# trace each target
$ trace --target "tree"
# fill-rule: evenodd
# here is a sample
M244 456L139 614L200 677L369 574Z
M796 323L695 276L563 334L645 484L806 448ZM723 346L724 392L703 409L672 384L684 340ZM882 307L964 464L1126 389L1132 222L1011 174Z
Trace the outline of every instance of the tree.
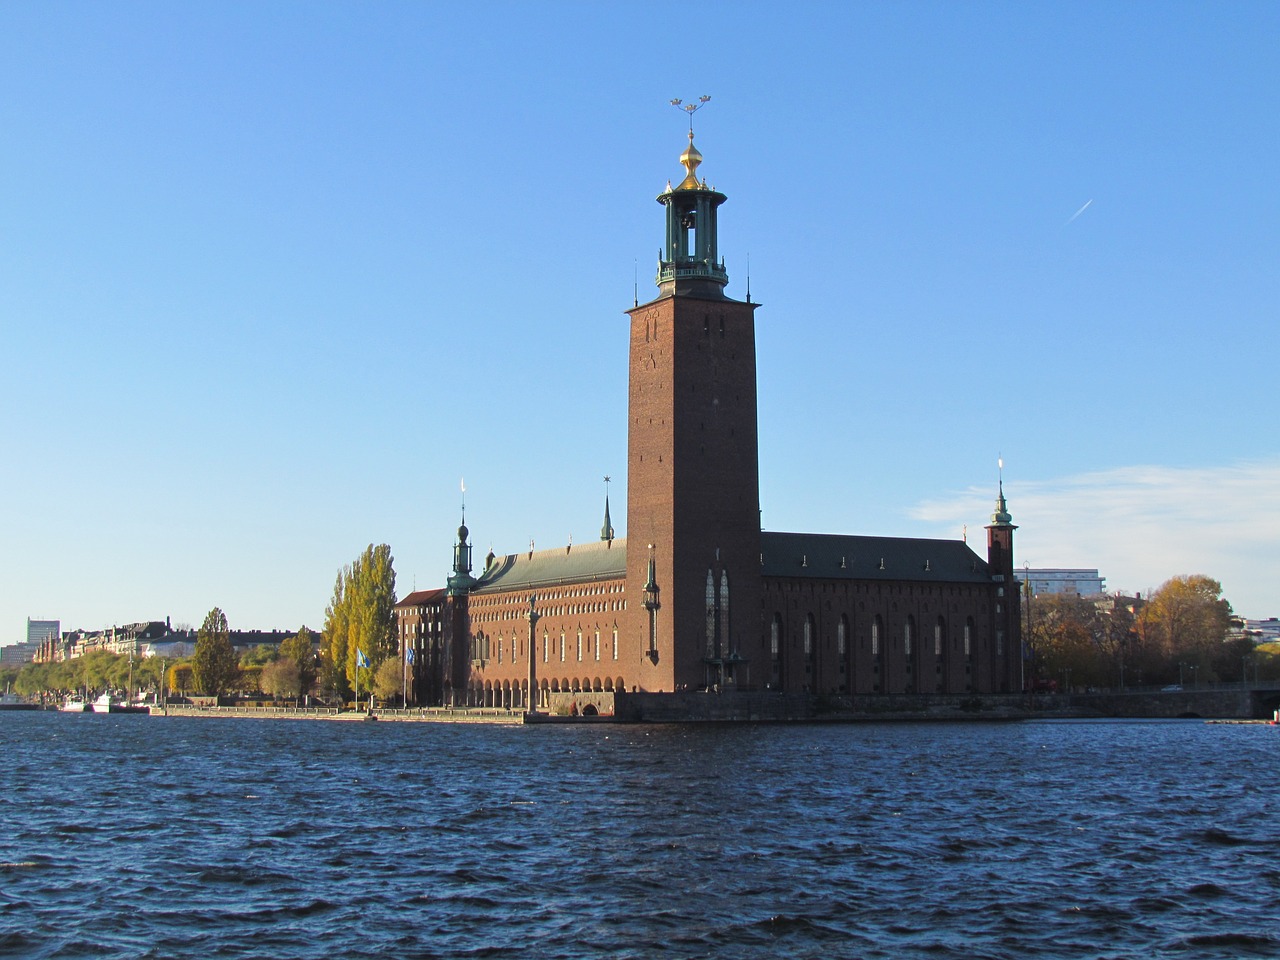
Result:
M402 666L399 658L388 658L383 661L374 674L373 689L378 698L384 701L398 702L402 696L403 682Z
M298 668L302 693L310 690L316 679L316 665L315 638L311 631L303 625L295 636L282 641L279 652L282 660L292 661Z
M168 685L170 689L177 691L182 697L195 688L193 669L190 663L177 663L172 666L168 672Z
M301 673L297 665L292 659L282 657L277 660L262 667L259 679L259 686L262 692L274 697L295 698L302 693Z
M354 562L339 572L332 599L327 609L322 642L322 676L326 685L345 696L356 684L358 654L363 653L373 668L397 652L394 615L395 593L395 577L390 547L385 544L375 546L370 544ZM367 690L367 682L361 682L361 692Z
M237 659L229 637L229 630L226 615L216 606L207 615L197 635L197 640L192 660L193 684L199 692L219 696L228 691L238 678L239 669Z
M1203 575L1173 577L1150 596L1138 619L1137 629L1143 645L1160 654L1163 679L1167 681L1177 678L1179 665L1198 667L1200 681L1217 679L1212 673L1212 663L1230 628L1231 605L1221 597L1221 583Z

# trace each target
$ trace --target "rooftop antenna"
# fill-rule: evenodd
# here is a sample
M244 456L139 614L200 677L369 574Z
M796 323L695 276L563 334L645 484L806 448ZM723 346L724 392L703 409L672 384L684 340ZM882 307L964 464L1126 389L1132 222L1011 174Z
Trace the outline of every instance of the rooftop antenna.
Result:
M638 261L633 259L633 306L638 306Z
M746 302L751 304L750 283L750 256L748 251L746 255Z
M712 98L708 95L704 95L699 98L697 102L685 104L681 99L673 99L669 102L677 108L687 112L689 119L689 136L691 141L693 138L693 115Z

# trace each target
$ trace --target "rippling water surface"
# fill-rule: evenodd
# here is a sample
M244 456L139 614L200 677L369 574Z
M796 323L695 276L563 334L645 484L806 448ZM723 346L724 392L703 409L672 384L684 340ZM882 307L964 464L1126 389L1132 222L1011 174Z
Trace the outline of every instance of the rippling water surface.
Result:
M631 726L511 727L1 713L0 956L78 958L651 957L1088 958L1280 956L1279 728L1190 722L658 727Z

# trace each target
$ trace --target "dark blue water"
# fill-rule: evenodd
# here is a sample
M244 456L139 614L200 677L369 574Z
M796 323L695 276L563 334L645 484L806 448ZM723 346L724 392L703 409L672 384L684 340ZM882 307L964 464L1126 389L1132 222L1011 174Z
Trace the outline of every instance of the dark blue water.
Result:
M0 956L78 958L774 957L1089 958L1280 956L1280 728L1190 722L756 727L506 727L1 713Z

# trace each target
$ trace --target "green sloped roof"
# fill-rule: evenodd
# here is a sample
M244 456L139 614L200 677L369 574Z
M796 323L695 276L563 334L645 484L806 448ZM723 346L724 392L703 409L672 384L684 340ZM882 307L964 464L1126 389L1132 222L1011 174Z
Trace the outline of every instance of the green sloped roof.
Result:
M527 552L497 557L481 575L471 593L478 594L538 588L542 586L620 579L626 575L626 542L624 538L607 542L599 541L531 553Z
M991 583L988 564L963 541L865 536L761 532L762 574L767 577L788 577L857 580L911 581L938 583Z

